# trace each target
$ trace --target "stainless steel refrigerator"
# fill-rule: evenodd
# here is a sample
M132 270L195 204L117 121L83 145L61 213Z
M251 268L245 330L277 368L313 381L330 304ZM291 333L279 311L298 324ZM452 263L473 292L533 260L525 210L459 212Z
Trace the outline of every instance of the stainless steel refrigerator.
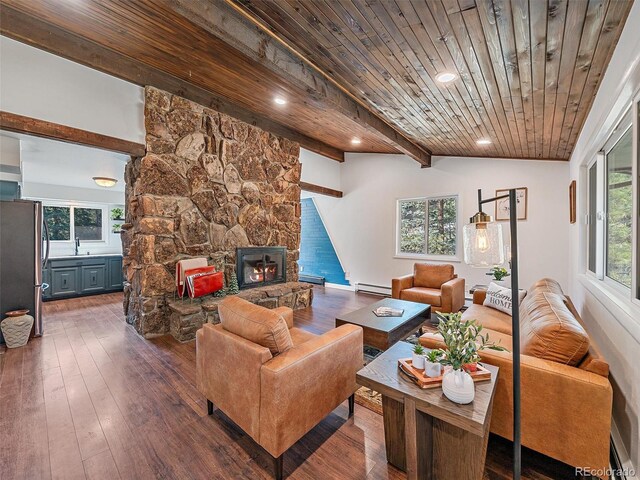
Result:
M0 315L4 318L6 312L19 309L29 309L35 321L32 334L36 336L42 335L42 291L48 286L43 283L43 267L48 258L49 242L46 225L43 220L43 208L41 202L21 200L0 201Z

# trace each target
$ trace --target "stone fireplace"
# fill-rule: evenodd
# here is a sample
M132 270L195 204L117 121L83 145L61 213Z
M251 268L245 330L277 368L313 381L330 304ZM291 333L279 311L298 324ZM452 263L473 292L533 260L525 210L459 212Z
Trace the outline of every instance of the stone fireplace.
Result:
M251 247L283 247L283 262L276 276L289 283L248 289L240 294L251 301L272 307L284 304L302 308L311 302L311 293L306 284L298 284L298 262L300 237L300 178L299 145L206 107L157 89L146 87L145 95L146 156L129 161L126 170L126 222L123 226L124 267L127 280L124 305L127 321L146 337L171 333L181 340L192 338L203 321L217 321L217 307L214 300L201 301L206 309L194 301L187 314L174 299L174 273L177 260L205 256L209 264L224 272L227 285L237 266L237 249ZM175 320L175 312L180 311L181 319Z
M240 289L252 288L286 282L286 247L276 246L278 247L246 247L237 249L236 259L236 273L238 281L238 285Z

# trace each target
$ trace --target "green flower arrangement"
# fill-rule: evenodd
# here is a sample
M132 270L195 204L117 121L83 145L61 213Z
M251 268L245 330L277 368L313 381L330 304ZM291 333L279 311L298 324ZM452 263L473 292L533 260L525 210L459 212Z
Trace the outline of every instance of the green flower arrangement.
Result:
M501 281L502 279L507 277L510 276L510 275L506 269L502 267L494 267L485 275L491 276L497 281Z
M476 320L462 320L462 313L454 313L438 314L440 321L438 327L438 331L443 338L447 349L442 351L442 355L440 361L441 365L449 365L455 370L461 370L464 365L476 363L480 360L478 351L486 349L490 349L500 351L506 351L508 349L489 341L489 334L482 334L483 327L478 324Z

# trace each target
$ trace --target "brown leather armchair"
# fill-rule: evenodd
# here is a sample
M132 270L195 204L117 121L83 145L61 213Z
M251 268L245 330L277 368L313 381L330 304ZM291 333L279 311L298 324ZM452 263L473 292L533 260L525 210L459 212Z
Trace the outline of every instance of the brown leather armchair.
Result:
M449 264L440 265L416 263L414 267L414 274L392 279L392 297L398 299L431 305L431 311L447 313L458 312L465 304L465 280L454 273L454 266Z
M198 389L208 399L208 413L212 414L215 405L271 455L275 463L276 478L282 478L283 453L316 425L342 402L349 398L349 416L353 414L357 372L363 365L363 335L361 327L344 325L318 336L293 326L293 311L286 307L269 310L236 297L228 297L219 304L220 325L206 324L196 334L196 380Z

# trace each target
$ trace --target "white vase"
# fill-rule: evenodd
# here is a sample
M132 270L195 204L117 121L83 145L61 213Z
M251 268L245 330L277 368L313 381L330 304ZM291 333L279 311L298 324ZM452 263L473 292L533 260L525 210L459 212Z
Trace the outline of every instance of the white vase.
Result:
M475 390L474 383L470 375L463 370L453 370L453 369L446 372L444 375L442 384L443 392L448 399L455 403L462 404L467 404L473 402L475 395Z
M425 375L431 378L439 377L441 375L442 367L440 363L436 362L432 362L425 360Z
M419 354L413 353L412 356L412 366L417 369L421 369L421 370L425 368L425 357Z

